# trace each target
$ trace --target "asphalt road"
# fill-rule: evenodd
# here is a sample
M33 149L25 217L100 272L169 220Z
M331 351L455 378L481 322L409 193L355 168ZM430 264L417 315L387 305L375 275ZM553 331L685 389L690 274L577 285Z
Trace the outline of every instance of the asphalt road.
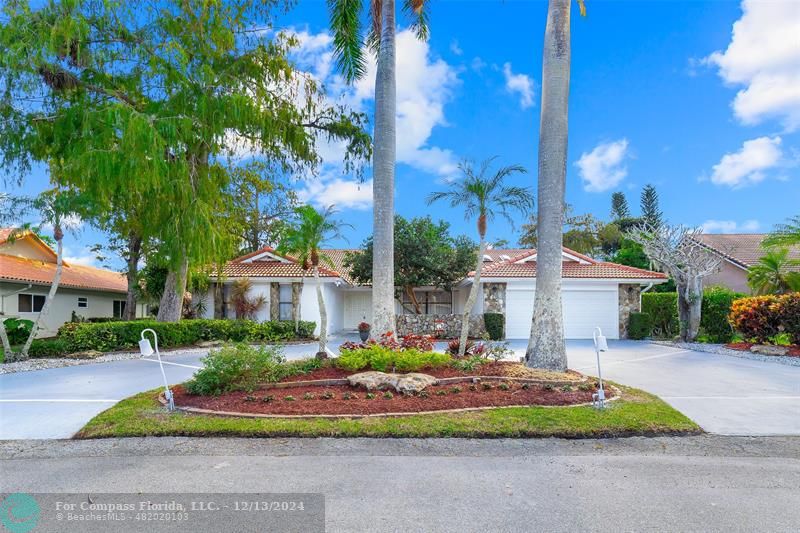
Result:
M742 438L703 436L699 437L568 441L556 439L527 440L403 439L206 439L162 438L85 441L15 441L0 443L0 492L74 492L78 493L123 492L238 492L263 493L301 492L324 493L327 531L771 531L797 531L800 524L800 439L783 437ZM238 530L234 521L226 530Z
M602 354L604 376L620 383L640 388L656 394L695 421L708 432L731 435L800 435L800 367L783 365L680 349L637 341L609 341L611 351ZM0 439L63 438L71 436L95 415L122 399L136 393L158 387L162 383L156 360L149 358L0 375ZM172 383L184 382L200 367L202 354L196 351L186 355L168 355L164 356L167 378ZM568 341L569 367L591 374L596 374L595 356L590 341ZM314 345L291 345L286 348L288 358L306 357L314 350ZM524 353L524 342L515 341L511 344L519 356ZM333 338L330 345L334 348L342 342L343 338Z

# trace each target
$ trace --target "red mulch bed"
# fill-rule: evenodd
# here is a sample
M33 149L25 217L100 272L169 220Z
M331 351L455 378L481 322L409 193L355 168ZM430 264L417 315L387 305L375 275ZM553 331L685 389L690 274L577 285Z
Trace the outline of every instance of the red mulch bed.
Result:
M522 377L517 370L522 366L518 363L501 361L499 362L488 362L477 366L473 371L465 372L448 366L435 369L425 369L418 371L439 378L443 378L463 376L495 376ZM343 379L357 372L327 366L305 374L296 375L283 379L287 382L330 379ZM579 373L568 369L567 373L576 381L580 381L583 376Z
M743 351L749 351L754 344L745 342L739 342L737 343L730 343L725 345L725 347L736 350ZM789 350L786 355L790 357L800 357L800 346L796 345L788 346Z
M392 398L386 398L383 391L373 391L374 398L366 399L367 391L361 387L341 386L304 386L285 389L271 389L252 392L231 392L215 397L190 395L179 385L174 390L176 404L183 407L193 407L220 411L288 415L362 415L386 413L406 413L479 407L497 407L517 405L559 406L590 402L594 388L583 392L574 387L568 392L555 388L548 390L541 385L530 385L524 389L521 383L508 382L509 390L502 390L495 381L488 390L481 384L463 384L456 386L461 390L456 393L453 385L431 386L426 389L427 397L419 395L409 396L393 393ZM335 396L329 399L321 398L327 391ZM313 394L313 399L303 399L306 393ZM350 393L351 399L343 399L345 393ZM607 390L607 397L613 396L613 391ZM446 395L436 394L440 391L447 391ZM285 400L289 395L295 400Z

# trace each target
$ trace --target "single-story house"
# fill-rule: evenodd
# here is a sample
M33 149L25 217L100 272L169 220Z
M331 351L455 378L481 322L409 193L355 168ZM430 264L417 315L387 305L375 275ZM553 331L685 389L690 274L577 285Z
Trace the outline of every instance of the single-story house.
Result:
M0 227L0 319L14 317L35 320L44 303L56 271L57 254L53 249L32 232L23 232L14 239L10 239L13 229ZM108 270L63 262L61 281L47 317L41 322L38 337L54 336L59 327L72 319L73 313L84 318L107 317L121 317L124 313L127 288L126 278L122 274ZM137 315L144 316L144 306L138 306Z
M666 274L596 260L568 249L563 248L563 308L566 336L571 339L591 338L595 326L600 326L609 338L625 338L629 313L640 309L640 292L644 287L665 282ZM267 303L257 316L259 320L276 319L291 320L296 312L304 320L319 322L314 280L294 259L267 247L226 263L220 276L212 278L212 286L206 297L206 317L236 317L229 300L231 286L237 279L250 278L252 295L262 295ZM483 312L496 312L505 314L505 334L508 339L528 338L530 330L536 286L536 249L489 249L484 256L480 282L481 291L473 312L476 323L482 323ZM331 258L336 268L321 268L320 276L328 312L328 328L330 333L355 331L361 321L371 322L372 304L371 287L357 284L349 275L344 265L345 256L358 250L332 249L324 251ZM449 291L431 287L419 289L416 293L423 315L413 313L406 294L397 302L398 332L413 330L421 333L440 327L449 331L457 330L449 320L462 314L475 274L471 273Z
M767 253L761 244L768 234L701 234L696 237L709 253L723 258L719 271L705 279L705 286L722 286L741 293L750 294L751 290L747 281L749 267L758 263L760 258ZM793 259L800 259L800 247L794 247L789 249L789 257Z

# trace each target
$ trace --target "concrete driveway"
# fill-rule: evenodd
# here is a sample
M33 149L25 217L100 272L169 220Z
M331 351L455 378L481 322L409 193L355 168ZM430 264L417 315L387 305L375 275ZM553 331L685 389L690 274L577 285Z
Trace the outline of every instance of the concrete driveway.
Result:
M609 379L655 393L710 432L731 435L800 435L800 368L678 349L636 341L610 341L610 351L603 354L603 374ZM125 397L160 386L161 380L157 363L150 358L0 375L0 439L68 438L91 418ZM185 382L200 366L201 351L188 354L165 356L165 370L170 383ZM591 374L597 373L591 341L568 341L569 367ZM287 346L286 355L291 359L305 357L316 351L313 344ZM511 341L517 356L524 354L524 341ZM335 349L345 338L331 338L331 346Z

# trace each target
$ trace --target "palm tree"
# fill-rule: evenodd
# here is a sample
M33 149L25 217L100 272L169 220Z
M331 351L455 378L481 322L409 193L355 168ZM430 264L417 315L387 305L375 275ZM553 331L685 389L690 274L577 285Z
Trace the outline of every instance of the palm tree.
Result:
M327 313L319 276L319 268L321 263L335 269L334 264L329 256L324 253L321 249L328 241L342 237L341 228L350 226L332 218L335 213L333 205L319 211L308 204L294 209L298 219L298 223L288 229L283 241L278 248L278 252L291 255L300 263L305 271L311 269L315 281L320 318L320 327L318 356L327 358Z
M767 250L766 254L754 265L748 269L748 283L755 293L759 295L772 294L781 294L794 291L800 291L800 272L788 271L792 267L800 265L800 260L788 258L789 250L785 248Z
M34 322L27 339L20 351L16 353L11 350L6 331L0 319L0 337L5 355L6 362L27 360L31 345L38 332L41 322L48 316L52 302L58 289L63 270L63 227L65 219L87 212L87 204L84 198L69 191L65 191L55 188L46 191L34 198L27 198L7 199L17 212L4 213L0 219L11 218L33 212L40 218L39 226L24 225L12 233L12 238L19 238L30 232L40 233L44 226L51 226L53 230L53 235L56 245L56 269L47 295L44 303Z
M561 286L563 213L564 209L568 131L568 106L571 52L570 45L570 16L571 0L549 0L543 52L542 99L538 163L538 209L537 220L538 236L536 285L534 311L530 337L526 353L526 364L532 367L563 371L567 369L567 362L562 311ZM583 15L584 11L583 0L578 0Z
M394 283L394 182L396 159L396 101L395 0L371 0L370 7L371 27L367 39L370 46L377 54L377 70L375 86L375 122L373 168L373 273L372 278L373 326L372 330L378 334L395 330ZM334 53L339 68L347 81L351 82L363 76L366 71L361 24L362 0L330 0L331 25L334 35ZM428 39L426 0L402 0L404 11L412 15L412 26L420 39Z
M776 226L775 231L766 238L763 243L764 247L785 246L800 246L800 215L790 218L786 223Z
M526 188L505 185L505 179L514 174L527 172L524 167L517 165L505 166L490 175L491 167L494 157L483 162L477 172L470 163L463 162L459 165L463 178L452 183L449 190L431 193L427 200L428 205L440 200L448 200L451 206L464 208L466 220L477 216L477 228L479 236L479 247L474 278L464 310L459 346L459 357L464 357L469 328L469 319L480 289L480 279L486 245L487 223L499 214L508 220L513 225L512 210L520 211L524 215L533 207L534 199L532 193Z

